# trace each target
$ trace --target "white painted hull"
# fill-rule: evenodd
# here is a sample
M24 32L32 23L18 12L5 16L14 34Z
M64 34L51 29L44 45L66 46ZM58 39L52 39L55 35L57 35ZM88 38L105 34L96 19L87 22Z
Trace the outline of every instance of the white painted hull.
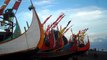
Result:
M19 52L28 50L31 49L29 50L37 48L38 42L39 44L41 34L40 31L40 25L38 21L38 18L37 17L34 9L32 9L33 13L33 16L32 23L28 30L23 34L17 38L9 41L8 42L0 43L0 55L5 55L6 54Z

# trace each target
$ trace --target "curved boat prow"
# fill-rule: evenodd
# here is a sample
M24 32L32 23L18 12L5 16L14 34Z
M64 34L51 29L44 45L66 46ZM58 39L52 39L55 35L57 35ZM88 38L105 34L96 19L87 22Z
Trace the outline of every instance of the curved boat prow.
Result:
M40 39L37 45L37 48L41 49L44 41L44 31L41 23L37 14L35 9L33 9L33 13L35 14L32 15L35 15L34 18L38 20L38 24L40 29ZM35 17L36 17L37 18L35 18Z
M43 41L44 36L43 29L41 26L41 23L35 9L33 7L32 12L33 14L32 21L31 25L27 31L17 38L4 42L0 43L0 56L8 54L21 52L25 51L29 51L34 50L38 48L41 48L42 45L44 40Z
M90 43L89 38L88 36L88 41L84 47L78 49L79 52L84 51L88 51L90 47Z

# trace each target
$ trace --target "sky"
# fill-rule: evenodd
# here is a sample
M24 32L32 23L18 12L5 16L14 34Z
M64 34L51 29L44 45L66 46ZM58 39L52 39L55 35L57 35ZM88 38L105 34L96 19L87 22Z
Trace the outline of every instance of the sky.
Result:
M44 20L50 15L52 15L52 16L46 23L44 27L45 29L47 25L50 24L57 19L59 15L63 12L65 15L65 16L62 20L58 25L60 28L60 26L65 27L68 21L71 20L72 20L71 24L69 25L73 25L72 27L73 33L77 34L79 30L86 29L84 28L89 28L87 32L87 35L89 35L91 44L91 48L96 48L101 50L102 49L106 49L107 51L107 26L106 28L107 24L107 19L106 21L107 17L107 0L32 0L34 5L36 8L37 13L39 16L41 22L42 24ZM24 30L23 26L27 27L26 22L27 21L29 22L29 26L31 22L31 18L32 16L31 11L28 10L28 8L31 4L30 5L30 0L22 0L22 2L16 14L16 15L18 19L18 21L22 29L23 32ZM11 8L16 0L11 0L11 1L8 6L7 8ZM65 35L68 39L70 37L71 33L70 29ZM2 5L4 0L0 0L0 6Z

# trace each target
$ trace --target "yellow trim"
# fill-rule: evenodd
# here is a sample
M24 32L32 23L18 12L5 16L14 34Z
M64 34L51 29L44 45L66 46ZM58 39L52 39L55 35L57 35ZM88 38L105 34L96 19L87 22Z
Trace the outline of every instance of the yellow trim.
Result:
M44 33L43 28L39 22L40 26L40 40L37 46L39 49L42 48L44 41Z

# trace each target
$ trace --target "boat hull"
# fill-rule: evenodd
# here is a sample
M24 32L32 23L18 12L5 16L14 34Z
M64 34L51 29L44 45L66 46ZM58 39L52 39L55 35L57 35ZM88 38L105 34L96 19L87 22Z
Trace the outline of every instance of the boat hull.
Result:
M41 36L40 26L37 15L35 12L34 8L33 11L32 9L33 13L32 21L31 25L27 31L17 38L15 38L15 39L4 42L1 42L0 45L0 56L3 55L8 54L15 53L23 51L27 51L36 49L40 40Z

